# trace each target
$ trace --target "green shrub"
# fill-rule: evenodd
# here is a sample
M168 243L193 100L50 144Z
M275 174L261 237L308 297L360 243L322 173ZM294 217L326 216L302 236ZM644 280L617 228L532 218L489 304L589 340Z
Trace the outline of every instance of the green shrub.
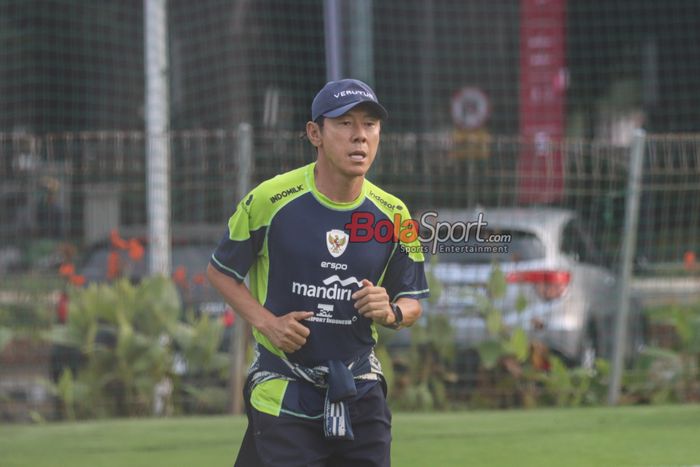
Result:
M671 304L646 310L646 315L649 321L651 329L664 330L666 335L658 335L652 333L649 347L642 350L634 368L625 375L625 400L633 402L658 403L700 401L700 304L688 305Z
M505 295L506 282L505 276L498 265L494 265L487 285L488 297L480 302L480 311L488 331L488 338L477 346L481 365L479 383L472 404L480 407L497 408L518 406L531 407L546 405L573 407L601 404L606 393L606 382L609 372L609 364L598 358L593 372L580 368L569 368L557 357L549 353L544 343L531 339L521 326L509 327L503 324L503 311L493 304ZM520 313L528 306L524 298L517 299L516 312Z
M70 290L69 315L66 325L54 328L50 336L54 342L77 350L84 356L84 362L75 375L65 370L54 390L63 404L64 417L71 418L126 416L141 416L153 414L156 409L162 413L183 412L183 400L172 395L189 394L196 402L208 407L215 398L207 384L197 384L198 378L214 387L221 385L227 363L226 357L218 352L222 334L222 325L205 317L197 320L189 314L189 319L182 321L182 308L176 287L169 278L151 277L134 286L125 278L110 284L94 284L82 289L75 288ZM175 361L178 354L184 358L188 371L185 375L175 370ZM158 397L154 396L156 387L165 384L173 389Z

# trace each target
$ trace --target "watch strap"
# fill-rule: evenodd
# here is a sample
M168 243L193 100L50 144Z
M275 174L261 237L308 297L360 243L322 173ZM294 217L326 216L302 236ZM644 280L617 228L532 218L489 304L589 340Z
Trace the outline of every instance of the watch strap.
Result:
M395 302L390 304L392 312L394 315L395 319L393 323L386 326L387 327L394 329L400 328L403 321L403 314L401 309Z

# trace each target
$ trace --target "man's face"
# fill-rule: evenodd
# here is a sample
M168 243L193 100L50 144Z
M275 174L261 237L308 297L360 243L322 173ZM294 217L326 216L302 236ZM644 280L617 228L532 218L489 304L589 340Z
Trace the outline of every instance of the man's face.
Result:
M377 153L380 138L381 120L373 113L361 105L352 109L342 116L334 118L325 118L323 126L320 131L320 136L318 140L319 158L325 158L329 165L342 174L351 177L364 176L371 166Z

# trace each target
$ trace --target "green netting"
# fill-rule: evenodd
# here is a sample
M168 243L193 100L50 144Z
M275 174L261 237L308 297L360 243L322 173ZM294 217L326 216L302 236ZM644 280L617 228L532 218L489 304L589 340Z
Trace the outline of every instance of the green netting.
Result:
M372 83L391 116L384 129L384 139L372 178L404 199L414 208L551 204L571 207L590 220L622 228L626 165L632 129L642 125L650 134L692 132L700 128L699 35L700 3L692 1L550 1L543 11L531 0L484 1L410 0L338 0L340 75L358 77ZM94 185L116 183L121 201L120 224L145 225L145 138L133 132L144 130L143 1L1 0L0 11L0 132L5 133L2 162L4 237L11 239L36 230L35 207L45 176L60 181L67 234L83 239L85 202ZM242 121L253 125L254 182L314 159L312 148L295 137L309 117L309 101L326 79L326 21L323 0L167 1L170 102L173 222L216 225L235 204L236 130ZM685 190L678 199L668 187L677 182L693 191L685 177L695 148L679 142L650 150L644 184L641 251L650 261L679 258L672 226L679 218L686 235L694 233L698 218ZM465 90L485 97L490 107L477 124L464 128L452 117L452 102ZM527 93L554 94L554 104L527 107ZM536 132L543 129L550 134L538 159Z
M521 76L521 48L528 1L364 0L338 2L341 28L341 74L357 76L372 83L392 114L390 128L395 131L427 131L451 126L450 98L467 85L482 90L491 102L491 113L485 126L491 134L518 135ZM326 79L323 0L197 1L172 0L168 2L171 93L171 120L173 129L230 128L243 121L270 128L299 129L308 116L309 100ZM143 128L143 5L141 1L3 0L0 4L0 130L37 132ZM691 0L616 0L566 1L550 2L566 9L560 27L568 78L563 119L569 137L608 138L615 122L625 118L640 122L652 133L695 131L700 126L699 41L700 4Z
M115 129L141 129L143 125L143 25L142 2L138 1L20 0L3 0L0 4L0 109L0 131L49 132Z
M326 5L336 3L338 75L357 77L370 83L391 115L383 127L380 153L368 178L405 200L415 217L423 210L470 212L505 207L555 207L573 210L588 235L563 227L560 246L575 261L596 257L596 265L618 275L625 235L632 138L637 127L647 129L633 280L634 307L697 301L700 240L700 2L694 0L197 0L166 0L170 132L160 136L170 149L170 221L174 240L187 242L197 235L213 248L245 186L314 160L314 150L298 136L309 116L312 97L328 78ZM0 284L12 290L11 278L35 280L54 297L57 267L65 259L77 259L116 228L124 237L143 237L148 224L147 143L145 128L144 0L0 0ZM252 147L251 180L240 181L246 145ZM605 321L599 333L610 351L612 323ZM618 306L613 292L604 298L609 306ZM676 338L668 329L651 337ZM2 301L16 296L2 292Z

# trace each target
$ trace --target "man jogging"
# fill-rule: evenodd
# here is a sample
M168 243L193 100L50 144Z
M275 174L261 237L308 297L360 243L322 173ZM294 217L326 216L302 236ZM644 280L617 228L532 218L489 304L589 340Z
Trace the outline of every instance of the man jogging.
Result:
M382 122L388 115L369 86L358 80L347 79L327 83L314 98L305 134L317 150L317 161L263 182L243 198L228 223L228 230L211 258L207 276L235 311L252 325L256 346L255 360L249 372L245 392L249 424L235 465L242 467L265 466L390 466L391 416L385 401L386 388L374 349L377 338L376 324L397 329L414 323L422 313L419 299L429 296L417 232L404 231L411 217L403 202L365 179L377 153ZM250 289L242 282L248 273Z

